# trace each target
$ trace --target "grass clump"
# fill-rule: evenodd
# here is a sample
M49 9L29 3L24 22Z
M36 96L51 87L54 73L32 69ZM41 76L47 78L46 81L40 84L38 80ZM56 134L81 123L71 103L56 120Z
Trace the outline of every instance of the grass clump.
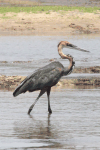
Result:
M24 12L28 13L33 12L31 13L43 12L47 12L51 10L52 11L56 11L56 12L61 10L64 11L73 11L77 10L81 12L95 13L96 12L99 10L100 10L100 8L98 7L75 7L61 6L36 6L32 7L0 7L0 13L14 12L15 13Z

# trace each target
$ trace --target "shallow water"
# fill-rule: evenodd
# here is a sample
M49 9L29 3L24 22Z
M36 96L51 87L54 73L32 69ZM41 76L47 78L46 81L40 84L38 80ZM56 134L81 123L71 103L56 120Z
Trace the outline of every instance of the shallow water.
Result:
M31 73L35 70L50 63L51 58L52 59L60 61L64 66L68 66L69 62L66 60L62 60L58 54L57 50L57 46L59 42L63 40L67 40L71 43L78 46L79 47L90 51L90 53L87 53L74 50L70 49L65 49L62 51L66 54L71 54L74 58L76 67L81 67L98 66L100 63L100 49L99 51L100 43L100 37L88 37L81 36L83 37L77 36L70 37L64 36L59 37L47 36L40 36L42 37L36 36L3 36L5 37L0 37L0 74L7 75L27 75Z
M38 92L22 94L15 98L12 96L12 92L8 92L0 91L0 150L10 150L14 149L21 150L31 150L39 148L44 150L53 149L69 149L82 150L86 149L91 150L100 150L100 100L100 88L95 89L53 89L51 93L51 106L53 113L52 115L48 115L47 108L47 99L46 94L41 97L34 108L30 116L27 113L29 106L33 103L37 96ZM0 74L7 75L27 75L31 73L36 69L50 63L50 59L56 58L58 60L66 66L69 63L65 60L60 59L57 50L57 44L62 40L67 40L81 48L87 49L91 53L84 53L73 50L68 50L64 49L65 54L70 53L75 59L77 67L81 66L86 67L91 66L95 66L100 64L100 53L99 49L100 45L100 37L96 37L92 38L88 37L56 37L44 36L40 37L36 36L24 36L26 37L21 36L15 37L7 36L5 37L0 37ZM68 78L87 77L94 77L94 74L71 74ZM100 75L95 74L95 78Z
M38 94L38 92L22 94L15 98L12 96L12 92L6 92L0 91L0 146L0 150L4 150L5 149L9 150L13 149L24 150L32 150L33 148L48 149L69 149L82 150L86 149L91 150L100 150L100 89L80 90L82 89L72 90L65 89L59 90L59 89L51 92L51 107L53 112L49 117L47 110L47 98L45 94L41 97L35 106L30 116L27 113L29 107L34 101Z

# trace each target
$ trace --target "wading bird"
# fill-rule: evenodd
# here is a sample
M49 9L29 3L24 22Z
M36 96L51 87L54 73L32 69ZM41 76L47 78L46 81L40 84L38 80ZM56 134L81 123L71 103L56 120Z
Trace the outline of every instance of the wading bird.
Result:
M49 64L37 70L33 73L25 78L21 83L15 90L13 93L14 98L15 97L22 93L25 93L27 91L32 92L38 90L40 90L40 93L35 101L30 107L28 111L28 115L31 112L34 106L40 97L46 92L47 92L48 102L48 110L51 115L52 111L50 105L50 95L51 87L57 84L61 77L67 75L71 73L75 64L75 63L72 56L68 54L68 55L63 54L62 50L64 47L71 48L81 51L88 52L90 52L83 49L81 49L74 45L66 41L61 41L58 45L58 52L62 59L68 59L69 61L70 62L68 67L64 67L60 62L56 61L52 62Z

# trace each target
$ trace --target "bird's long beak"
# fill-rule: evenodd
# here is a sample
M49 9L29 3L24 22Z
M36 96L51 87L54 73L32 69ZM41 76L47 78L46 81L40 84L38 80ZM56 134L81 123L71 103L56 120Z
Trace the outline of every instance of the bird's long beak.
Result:
M77 46L70 43L68 45L69 49L70 48L81 51L86 52L90 52L88 51L77 47Z

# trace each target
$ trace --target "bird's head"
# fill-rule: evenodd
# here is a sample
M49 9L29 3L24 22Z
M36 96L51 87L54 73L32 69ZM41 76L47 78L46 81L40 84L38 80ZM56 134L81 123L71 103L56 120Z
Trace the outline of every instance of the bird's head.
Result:
M61 45L62 48L67 47L68 47L69 42L65 41L61 41L58 45L59 48Z
M67 41L61 41L58 45L58 52L62 59L68 59L73 62L74 65L76 63L73 61L73 57L70 55L65 55L62 51L62 49L66 47L67 48L69 48L81 51L85 52L89 52L89 51L79 48L75 45L72 44Z
M89 52L89 51L79 48L75 45L72 44L67 41L62 41L58 44L58 48L66 48L64 47L69 48L81 51L85 52Z

